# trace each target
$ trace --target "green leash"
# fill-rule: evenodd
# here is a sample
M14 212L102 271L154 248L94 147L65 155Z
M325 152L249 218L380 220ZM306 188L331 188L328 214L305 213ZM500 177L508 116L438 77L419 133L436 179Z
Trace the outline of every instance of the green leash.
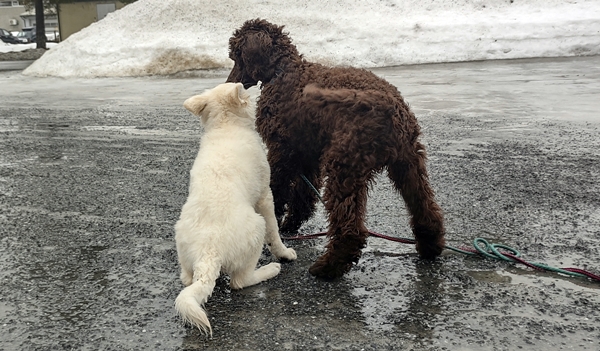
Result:
M587 277L600 283L600 276L578 268L557 268L545 264L534 262L529 262L521 258L521 255L519 251L509 246L501 244L489 243L485 238L474 238L473 243L474 249L468 248L458 248L446 245L444 248L467 255L477 255L492 259L500 260L513 263L520 263L536 270L545 271L549 271L575 277ZM369 235L392 241L410 244L416 244L415 239L393 237L369 231ZM282 238L288 240L303 240L310 239L326 235L328 233L320 233L316 234L303 235ZM300 176L312 190L323 204L325 203L317 190L304 175Z

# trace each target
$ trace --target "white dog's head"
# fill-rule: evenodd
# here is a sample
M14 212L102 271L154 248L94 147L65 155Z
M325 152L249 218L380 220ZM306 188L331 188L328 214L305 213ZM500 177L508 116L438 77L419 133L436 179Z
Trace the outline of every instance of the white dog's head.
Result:
M251 98L249 93L244 88L242 83L225 83L219 85L212 89L208 90L201 94L188 98L184 103L184 107L194 114L200 117L203 124L206 127L213 124L217 124L235 120L235 119L254 120L255 117Z

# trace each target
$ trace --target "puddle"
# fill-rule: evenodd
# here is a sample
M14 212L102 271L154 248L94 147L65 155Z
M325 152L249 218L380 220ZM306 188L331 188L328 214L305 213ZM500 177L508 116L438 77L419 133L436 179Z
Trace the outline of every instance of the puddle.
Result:
M501 274L499 271L468 271L467 274L477 280L482 281L496 283L512 283L512 277Z
M573 289L579 291L585 291L597 293L600 288L600 284L590 279L579 277L574 277L552 272L547 272L532 270L521 269L517 267L511 267L507 270L486 271L480 270L467 271L466 274L478 281L489 283L512 284L520 284L535 287L542 285L551 285L564 288Z
M533 286L547 285L551 285L562 288L588 292L596 294L600 292L600 283L584 278L570 277L549 272L525 271L519 272L515 271L513 272L507 271L501 273L504 277L509 278L512 284L521 284Z

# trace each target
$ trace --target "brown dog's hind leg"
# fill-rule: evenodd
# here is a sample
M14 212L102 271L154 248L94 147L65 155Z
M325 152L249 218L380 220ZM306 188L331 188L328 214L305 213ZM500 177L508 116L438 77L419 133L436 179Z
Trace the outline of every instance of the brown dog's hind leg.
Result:
M410 222L416 242L416 248L420 256L425 259L433 259L441 254L445 246L443 218L442 210L435 201L434 197L434 193L429 184L427 172L425 165L426 156L424 146L417 142L414 155L409 160L392 163L388 168L389 176L395 187L401 194L405 202L411 218Z
M352 264L357 263L361 255L361 251L366 245L366 240L368 236L368 231L364 225L364 219L366 210L367 188L371 175L356 177L355 171L340 165L333 165L326 174L328 178L325 194L325 205L329 218L329 227L328 236L330 240L326 247L326 252L310 267L309 272L317 277L330 280L341 276L350 270Z

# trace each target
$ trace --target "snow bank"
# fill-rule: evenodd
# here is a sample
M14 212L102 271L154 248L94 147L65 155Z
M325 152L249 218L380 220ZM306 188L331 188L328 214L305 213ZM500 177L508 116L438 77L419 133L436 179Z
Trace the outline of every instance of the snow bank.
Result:
M238 0L224 1L202 0L139 0L74 34L31 65L24 74L40 76L86 77L168 75L191 70L225 69L232 66L227 50L229 36L246 20L260 17L286 27L299 50L307 59L331 65L350 65L362 67L376 67L409 64L479 60L585 55L600 54L600 0L380 0Z

